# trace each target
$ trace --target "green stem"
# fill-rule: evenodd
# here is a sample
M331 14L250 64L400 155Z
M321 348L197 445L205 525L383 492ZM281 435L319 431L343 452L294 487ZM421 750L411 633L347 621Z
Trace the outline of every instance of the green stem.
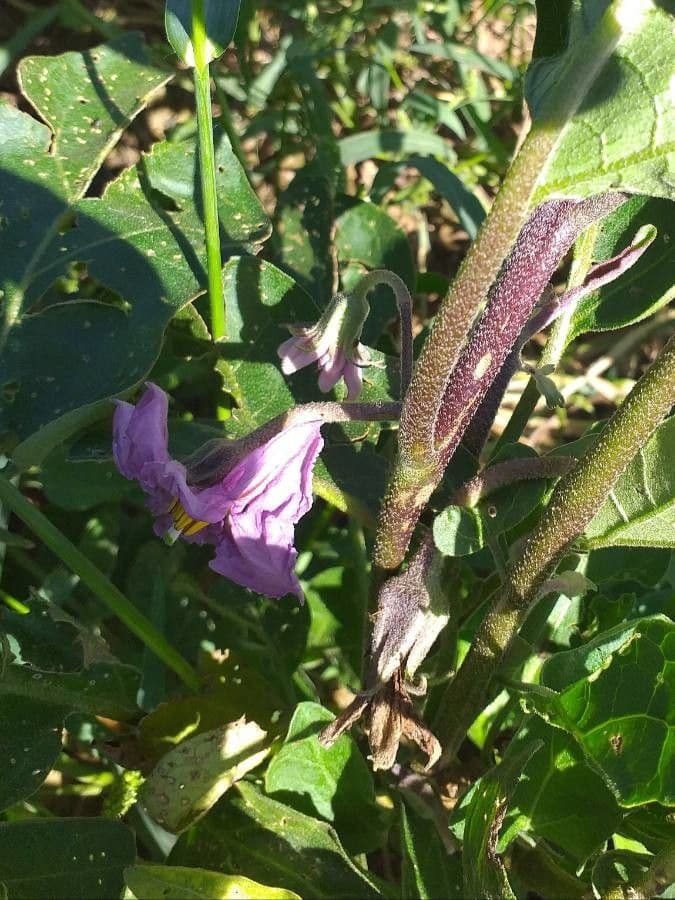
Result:
M211 334L214 341L226 339L225 305L222 278L222 265L218 211L210 81L205 24L204 0L192 0L192 39L194 54L194 77L198 130L200 180L206 243Z
M14 487L6 477L0 474L0 501L17 515L65 565L78 575L82 582L149 648L193 690L198 690L200 686L199 678L193 669L153 626L150 622L93 563Z
M469 727L482 708L489 684L526 616L537 601L541 585L551 574L573 541L579 536L606 500L619 477L662 420L667 416L675 400L675 337L672 337L654 363L636 385L601 433L597 442L579 461L573 470L559 482L544 513L517 560L509 567L505 588L480 626L468 655L454 680L446 691L433 729L445 747L443 760L447 762L454 757Z
M516 443L522 434L535 408L540 396L535 379L531 377L494 449L494 454L506 443ZM600 222L595 222L577 240L574 250L574 255L567 286L568 291L582 284L593 263L593 253L601 227ZM552 365L557 367L567 344L576 306L572 305L555 321L541 356L539 366Z

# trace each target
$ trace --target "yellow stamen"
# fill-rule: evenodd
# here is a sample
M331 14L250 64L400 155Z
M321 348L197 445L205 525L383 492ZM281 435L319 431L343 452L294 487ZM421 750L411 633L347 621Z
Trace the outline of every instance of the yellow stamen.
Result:
M168 510L172 516L175 528L178 533L188 536L196 534L210 523L203 521L194 519L188 515L179 501L175 500Z

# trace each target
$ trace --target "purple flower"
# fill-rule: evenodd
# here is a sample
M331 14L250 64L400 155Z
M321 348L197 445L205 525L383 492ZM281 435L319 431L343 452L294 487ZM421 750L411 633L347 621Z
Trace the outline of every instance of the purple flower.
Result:
M338 294L333 298L318 322L313 325L287 325L293 336L280 345L277 352L281 360L281 368L284 374L289 375L304 367L316 362L320 370L318 385L322 392L329 392L342 377L348 389L347 400L357 400L362 388L362 368L371 364L367 349L359 341L362 328L369 311L367 301L358 294Z
M293 423L245 455L232 451L232 463L224 475L206 486L191 484L188 468L169 456L167 423L168 397L160 388L148 382L147 389L136 406L118 400L113 423L113 452L116 465L125 478L136 480L149 496L148 505L155 517L155 532L175 540L179 536L189 541L214 545L217 551L209 567L236 582L273 598L293 592L302 601L303 593L293 568L298 554L294 547L294 525L312 506L312 470L323 444L318 420Z

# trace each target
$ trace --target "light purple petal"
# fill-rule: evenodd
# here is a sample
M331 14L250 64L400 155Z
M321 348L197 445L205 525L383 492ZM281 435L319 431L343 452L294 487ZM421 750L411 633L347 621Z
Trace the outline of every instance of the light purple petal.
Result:
M154 384L149 383L145 392L136 406L118 401L113 420L113 456L118 469L128 479L140 479L141 470L146 463L163 462L169 461L167 424L168 396Z
M281 368L283 373L287 375L292 374L302 368L318 360L319 354L317 349L308 350L304 349L302 345L306 341L302 338L296 337L291 337L280 345L277 350L278 355L281 361Z
M314 421L291 425L245 458L225 479L227 489L238 494L225 523L212 568L241 584L268 595L278 597L290 592L301 598L302 594L293 569L297 555L294 546L294 524L310 509L312 502L312 474L314 463L324 443L320 433L321 422Z
M313 466L323 446L319 421L297 423L285 428L266 443L249 454L233 468L223 481L223 487L230 496L237 495L231 513L235 516L245 510L253 508L259 512L276 512L296 522L312 505L311 482Z
M328 392L335 386L342 376L347 362L344 354L341 350L337 350L324 364L318 380L319 389L324 393Z
M348 390L347 397L347 401L352 401L357 400L361 393L363 384L362 369L358 366L347 360L344 370L343 375Z
M138 481L144 491L149 494L148 506L156 517L163 515L175 500L179 500L188 515L197 520L215 523L222 520L234 497L228 495L221 484L199 489L188 485L185 467L179 462L170 458L167 447L168 441L167 422L168 398L162 389L148 382L147 389L135 407L128 403L118 402L113 421L113 452L116 465L124 476Z
M148 496L148 505L156 518L155 531L164 535L173 524L169 509L177 499L190 518L208 523L202 531L184 538L191 542L216 544L216 555L210 567L231 579L258 592L277 597L293 592L302 600L302 592L294 570L297 553L293 545L295 524L312 506L312 468L323 445L320 420L298 422L287 427L243 458L219 483L201 489L188 484L185 466L168 455L166 421L168 402L166 394L154 385L150 385L135 408L126 402L118 404L114 421L114 452L117 465L126 477L137 479Z
M244 513L228 521L216 550L216 555L209 565L215 571L234 581L259 593L272 597L281 597L292 592L302 601L303 594L294 569L297 553L293 546L294 532L292 521L267 514L260 522L255 515Z

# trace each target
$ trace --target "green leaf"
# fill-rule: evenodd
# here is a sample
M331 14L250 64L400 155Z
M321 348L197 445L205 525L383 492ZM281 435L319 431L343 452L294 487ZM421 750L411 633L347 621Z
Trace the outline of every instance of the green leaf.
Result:
M642 893L639 889L646 877L653 858L648 854L643 854L622 850L616 850L602 854L596 861L592 870L592 882L596 896L607 897L651 896L651 892L647 894Z
M240 900L245 897L251 900L301 900L294 892L261 884L243 876L229 876L199 868L156 865L150 866L138 865L125 871L126 883L137 900L155 900L158 896L166 900L227 900Z
M409 155L413 153L441 157L452 162L456 161L456 155L450 143L437 135L421 130L404 131L392 129L374 129L340 139L339 144L341 160L344 166L358 163L385 155Z
M451 60L457 64L488 73L504 79L514 79L518 74L516 69L504 61L493 58L457 43L450 42L442 43L429 43L415 44L410 48L413 53Z
M591 548L626 546L675 548L675 467L673 463L675 452L675 417L671 417L661 425L619 478L608 499L587 527L585 534Z
M441 553L448 556L462 556L474 553L483 548L489 539L497 536L515 527L537 508L545 493L547 483L545 479L533 479L508 485L492 492L481 500L475 507L463 507L451 504L435 517L433 527L434 540ZM492 464L515 458L536 458L538 454L530 448L520 444L505 445L491 462Z
M139 671L132 667L120 664L98 663L80 672L62 673L38 670L30 666L13 664L6 666L0 677L0 697L10 696L54 704L59 707L93 716L103 716L121 721L126 721L136 718L140 712L135 701L139 683Z
M335 244L339 259L344 287L348 290L356 285L364 273L364 268L371 270L385 268L398 274L412 293L415 283L415 265L407 236L388 214L372 203L354 202L336 220ZM369 294L371 311L365 325L362 339L365 344L374 345L387 323L397 318L398 310L391 290L382 285Z
M483 519L478 509L461 507L452 505L444 510L435 517L433 527L433 534L436 547L443 555L455 557L469 555L477 552L485 546L485 537L483 527Z
M514 897L503 863L497 853L497 844L499 833L510 799L525 766L530 759L542 746L541 741L530 743L518 753L503 761L480 779L473 791L466 813L463 836L463 850L464 892L467 897L482 897L488 900L501 900Z
M223 272L223 284L226 304L228 342L221 347L222 359L220 365L225 384L237 404L229 426L244 434L289 408L299 401L316 399L316 373L308 367L289 379L282 374L276 349L289 335L285 324L312 321L318 318L318 311L311 298L292 278L270 263L250 257L237 257L226 263Z
M123 477L116 468L112 461L88 461L82 460L70 461L63 447L58 447L47 459L41 469L41 478L45 495L49 501L62 509L73 511L85 511L102 503L139 496L137 486Z
M187 738L213 731L246 715L260 723L268 733L275 730L273 723L287 704L276 692L275 686L262 676L233 651L227 651L226 658L214 665L212 681L200 696L173 698L157 707L142 720L139 727L139 735L144 753L152 759L161 757Z
M672 715L673 665L675 642L675 624L665 616L655 616L617 626L577 649L557 653L547 661L542 670L542 690L550 694L545 711L535 702L535 708L546 715L550 722L572 734L595 769L600 772L621 806L631 807L654 801L668 805L675 803L675 726Z
M220 728L205 732L182 741L162 758L142 787L140 797L148 813L165 829L174 833L180 833L206 814L209 810L233 784L262 762L269 752L265 732L254 722L246 722L243 718Z
M127 126L152 99L154 95L174 74L150 64L140 33L130 32L104 45L87 50L70 52L51 57L26 57L19 63L18 76L22 91L53 132L49 158L35 158L28 156L22 161L25 177L32 182L32 170L58 194L72 200L82 197L92 179ZM25 228L36 229L39 216L26 216ZM28 245L33 246L39 241L31 240Z
M648 0L615 0L604 7L587 0L572 7L568 48L560 57L536 60L528 72L527 93L536 128L552 128L560 132L533 197L533 206L551 196L585 197L611 189L671 198L675 196L672 168L675 145L675 119L669 111L670 62L675 54L675 37L672 13Z
M10 695L0 696L0 720L2 724L0 735L0 765L3 775L0 785L0 809L4 809L32 795L43 782L61 750L62 742L61 726L68 710L50 703Z
M234 36L242 0L204 0L204 26L206 38L205 61L208 63L222 55ZM194 67L195 58L192 42L192 20L193 0L167 0L165 12L165 26L168 41L182 62Z
M0 106L0 129L8 125L11 139L3 155L0 189L5 200L3 214L9 227L0 231L8 334L0 365L0 432L21 439L45 429L39 445L38 461L63 435L60 423L79 426L83 416L95 409L97 403L131 388L147 374L159 354L164 329L173 315L200 292L205 282L202 221L194 192L195 143L161 143L132 170L127 171L107 189L105 197L81 199L69 209L60 198L60 177L57 161L46 153L50 139L49 131L21 112ZM222 218L222 251L226 257L236 250L251 249L267 235L267 220L229 144L223 136L217 148L219 206ZM83 299L57 302L26 315L57 279L85 261L88 276L114 293L106 301ZM31 169L22 162L27 157L37 162Z
M319 160L313 160L297 173L288 188L280 195L277 208L276 236L279 246L277 256L280 265L287 271L322 305L332 296L336 282L336 261L332 246L332 236L334 225L334 207L336 179L330 168L326 169Z
M446 165L431 157L423 157L416 155L407 160L408 164L414 166L431 183L434 188L450 205L457 216L461 225L472 240L474 238L486 214L484 209L477 197L469 190L461 179Z
M573 737L561 730L548 725L539 717L529 716L509 746L506 755L507 759L520 751L522 747L540 741L543 746L524 766L522 776L515 787L503 826L500 847L505 847L520 834L527 833L537 840L542 839L555 845L570 857L576 870L615 832L622 819L622 813L613 795L600 776L589 765ZM593 798L592 805L587 802L589 797Z
M583 333L611 330L639 322L667 304L675 295L672 276L673 265L675 261L675 230L673 226L672 203L666 200L638 196L630 199L604 220L593 254L595 261L611 259L632 242L639 230L647 226L656 227L656 238L645 254L626 272L620 278L581 300L573 314L569 336L570 342Z
M345 734L328 749L323 748L318 742L318 732L335 717L316 703L306 702L298 705L294 714L283 746L272 760L265 773L265 791L271 796L309 815L318 816L333 824L343 844L349 853L360 853L370 851L382 844L384 837L381 821L381 809L376 805L372 774L352 738Z
M0 883L4 883L11 900L52 900L56 897L67 897L73 900L107 900L121 895L123 884L123 871L135 861L136 852L134 834L123 823L97 818L79 818L55 819L35 819L10 823L0 823Z
M671 847L673 843L673 831L672 812L657 804L642 806L630 811L624 818L622 825L618 830L621 834L644 845L650 852L658 853Z
M380 896L380 892L371 877L350 861L332 828L324 822L311 818L261 794L253 785L241 782L201 822L180 838L170 857L170 862L179 865L199 865L235 875L245 871L248 877L294 891L304 897L323 898L368 898Z
M442 898L449 900L460 900L464 897L461 855L457 853L451 853L449 846L445 846L438 832L436 824L430 819L424 818L402 803L401 812L402 896L427 900Z

